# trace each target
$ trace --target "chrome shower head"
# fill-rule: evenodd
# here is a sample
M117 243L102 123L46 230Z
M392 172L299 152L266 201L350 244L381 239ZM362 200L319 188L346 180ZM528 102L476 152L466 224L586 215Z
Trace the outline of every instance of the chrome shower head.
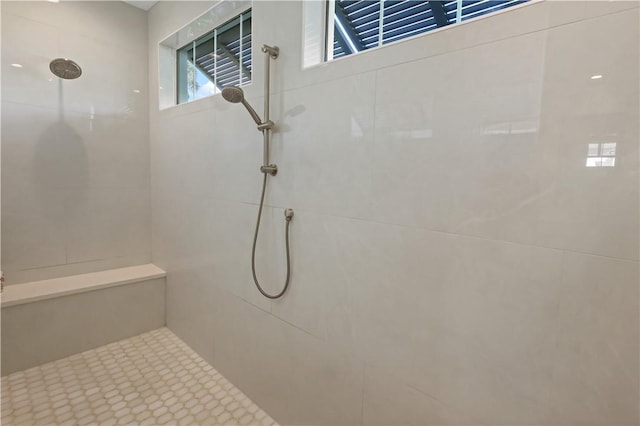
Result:
M74 79L78 78L82 74L82 70L80 66L72 60L64 58L57 58L52 60L49 67L52 73L57 76L64 79Z
M242 103L245 107L258 126L263 125L262 121L256 112L251 106L244 98L244 93L242 89L238 87L225 87L222 91L223 98L229 102L234 103Z

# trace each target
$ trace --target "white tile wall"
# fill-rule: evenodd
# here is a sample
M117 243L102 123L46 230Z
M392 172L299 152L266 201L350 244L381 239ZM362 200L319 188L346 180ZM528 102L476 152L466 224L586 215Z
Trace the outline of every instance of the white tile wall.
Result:
M280 131L274 136L272 154L274 158L281 158L279 174L282 179L272 180L270 203L277 206L292 204L301 209L348 217L367 217L371 204L371 197L377 191L371 178L372 170L378 167L373 158L375 94L376 73L363 73L336 80L326 84L310 86L285 92L281 97L281 104L274 102L276 110L281 118L278 123Z
M261 139L243 108L216 97L158 112L155 44L214 3L161 2L149 12L151 152L154 262L168 271L168 325L282 424L637 424L638 406L638 5L633 2L535 2L505 13L314 68L302 70L302 8L300 2L254 2L254 44L278 44L282 54L274 64L272 117L279 125L272 144L272 159L281 169L270 181L259 249L259 275L268 289L277 289L284 277L283 208L297 210L291 229L292 285L285 298L271 303L258 295L250 275L250 248L260 186ZM589 143L616 142L615 168L585 168ZM245 89L249 101L262 110L262 57L255 55L253 84Z
M547 172L554 185L548 196L540 200L541 224L538 237L541 244L582 252L638 261L638 122L638 44L639 34L637 9L598 18L596 29L586 21L557 28L548 33L541 125L541 133L547 154L553 155L554 167ZM596 168L585 168L587 145L606 143L616 143L616 167ZM592 80L592 75L603 75L602 79ZM610 38L618 41L613 44L604 40ZM583 42L576 46L575 39Z
M269 302L253 288L249 256L260 185L261 138L244 110L217 97L158 112L157 43L216 2L161 2L149 12L148 34L145 13L116 2L3 2L3 268L13 282L148 261L151 205L153 261L168 271L167 316L170 328L283 424L634 424L638 422L638 5L634 2L536 2L489 18L302 71L302 10L300 2L255 2L254 7L254 44L276 44L283 50L272 71L274 137L271 156L281 169L270 182L258 251L258 274L266 289L276 291L284 280L283 208L297 209L292 228L292 287L283 300ZM49 81L48 61L57 56L70 56L84 67L79 81ZM585 168L588 144L617 143L615 168ZM251 104L262 105L262 60L254 60L254 83L245 89Z
M638 411L639 363L639 346L632 336L639 334L638 316L639 280L637 263L627 261L570 253L566 253L563 271L563 286L559 307L558 346L553 374L552 401L552 420L559 424L621 424L637 422Z
M253 398L261 400L264 407L279 422L294 424L348 425L360 423L362 410L362 393L363 367L350 353L327 343L260 310L234 296L222 294L215 306L215 329L216 333L215 362L229 380L241 389L247 389L253 394Z
M363 424L396 426L401 425L444 425L448 424L461 425L467 425L480 424L477 420L464 416L451 407L432 397L419 391L412 387L404 384L395 377L376 368L365 368L363 419Z
M4 223L2 268L6 275L8 284L148 262L150 258L149 141L146 45L146 13L120 2L31 2L9 1L2 4L2 171L3 191L2 214ZM55 57L70 57L82 67L83 75L77 80L60 80L49 71L48 64ZM12 62L22 64L22 68L11 67Z

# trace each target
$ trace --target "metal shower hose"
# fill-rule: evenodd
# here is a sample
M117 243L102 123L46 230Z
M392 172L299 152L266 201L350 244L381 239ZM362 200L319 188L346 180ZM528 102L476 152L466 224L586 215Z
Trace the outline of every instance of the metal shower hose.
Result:
M253 278L255 284L261 294L270 299L278 299L285 293L288 287L290 278L290 259L289 236L289 226L291 221L291 217L285 215L286 221L285 233L286 249L286 269L287 267L285 283L283 288L279 293L272 295L264 291L259 282L256 274L255 263L256 246L259 230L265 195L267 182L267 173L264 173L263 183L259 209L256 224L253 242L251 263Z

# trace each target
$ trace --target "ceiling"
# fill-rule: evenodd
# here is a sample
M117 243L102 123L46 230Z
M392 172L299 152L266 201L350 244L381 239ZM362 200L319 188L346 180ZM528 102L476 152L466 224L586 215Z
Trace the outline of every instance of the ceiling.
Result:
M147 11L157 3L157 1L129 1L123 0L124 2L129 4L133 6Z

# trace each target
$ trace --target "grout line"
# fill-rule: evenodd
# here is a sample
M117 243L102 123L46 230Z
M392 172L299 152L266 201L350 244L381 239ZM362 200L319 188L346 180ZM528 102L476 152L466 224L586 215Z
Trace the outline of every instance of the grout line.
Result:
M318 216L323 216L345 220L351 220L366 223L418 230L435 233L479 240L517 245L523 247L530 247L558 251L564 251L571 253L620 261L638 263L640 262L640 258L636 259L623 257L610 256L567 248L549 246L538 244L527 243L503 239L486 237L482 236L426 227L417 225L403 224L374 219L351 216L341 216L330 212L315 210L303 207L294 207L297 212L308 213ZM201 200L205 199L239 204L247 206L258 206L257 203L218 197L206 197L186 194L180 194L187 197ZM264 207L283 211L286 207L265 202Z
M330 342L326 339L320 337L290 322L283 318L263 309L240 296L225 290L227 294L236 298L250 306L272 317L278 321L281 322L298 330L318 341L325 343Z
M34 108L59 112L60 109L59 106L51 106L32 103L17 100L9 99L2 99L2 103L6 103L25 106L29 107ZM77 109L65 106L64 113L69 114L75 117L82 117L84 118L89 115L85 110ZM138 119L139 122L146 123L150 124L150 120L148 119ZM101 115L96 114L96 117L105 117L105 115L99 114Z

